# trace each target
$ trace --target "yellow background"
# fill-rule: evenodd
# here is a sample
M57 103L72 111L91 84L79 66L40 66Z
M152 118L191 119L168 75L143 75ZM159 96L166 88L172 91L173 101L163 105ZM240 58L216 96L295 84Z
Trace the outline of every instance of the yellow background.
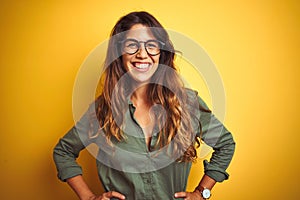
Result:
M107 38L111 29L120 16L135 10L145 10L156 16L164 26L182 33L192 38L206 50L215 63L222 77L226 93L226 113L225 124L233 132L237 145L235 156L228 170L231 175L229 180L217 185L214 189L212 199L229 199L233 200L248 199L299 199L299 152L297 144L300 139L298 127L299 123L299 58L300 10L298 1L264 0L241 1L165 0L161 1L155 0L112 0L104 1L0 1L0 49L1 135L0 156L1 185L0 199L40 199L44 200L63 199L76 199L75 195L67 185L58 181L52 157L52 150L58 139L73 125L72 108L72 91L77 71L85 58L93 48ZM84 168L85 178L97 194L102 193L92 158L85 150L81 155L80 162ZM188 189L193 188L202 172L202 165L199 161L192 171L189 181ZM209 96L203 96L209 102Z

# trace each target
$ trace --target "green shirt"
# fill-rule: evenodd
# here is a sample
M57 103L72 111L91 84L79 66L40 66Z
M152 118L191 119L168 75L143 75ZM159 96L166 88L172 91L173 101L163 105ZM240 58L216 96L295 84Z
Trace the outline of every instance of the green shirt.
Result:
M174 193L181 191L185 191L191 166L191 162L177 162L175 157L170 154L172 148L172 144L164 146L166 151L159 151L154 145L157 139L157 134L153 134L150 144L150 148L146 147L146 144L143 132L133 116L135 109L131 102L129 101L124 123L126 125L121 127L126 137L124 141L118 142L112 139L112 143L110 145L106 142L104 133L92 138L88 136L91 122L88 111L65 136L60 139L54 150L54 159L58 172L58 176L60 180L64 181L69 178L82 174L82 168L77 164L76 159L79 155L80 151L90 144L95 143L99 147L96 161L99 177L106 191L116 191L125 195L127 199L141 199L145 200L156 199L174 199ZM215 116L211 113L203 111L192 106L187 106L193 114L195 121L199 120L201 122L202 132L201 139L215 150L209 162L205 159L204 164L204 173L219 182L229 178L226 170L232 158L235 147L235 143L231 134ZM195 101L204 108L208 109L206 105L196 92L191 90L187 90L188 95L190 100ZM200 127L195 123L192 122L195 134L200 135ZM96 121L93 129L98 130ZM89 110L95 109L91 106Z

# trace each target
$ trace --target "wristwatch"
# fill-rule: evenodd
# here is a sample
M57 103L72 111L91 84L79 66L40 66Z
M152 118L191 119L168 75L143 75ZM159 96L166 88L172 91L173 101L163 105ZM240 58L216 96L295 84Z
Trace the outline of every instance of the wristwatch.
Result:
M201 192L202 197L205 199L209 199L211 195L211 191L207 188L204 188Z
M211 193L210 189L209 189L201 186L197 188L200 192L203 198L205 199L209 199L211 197Z

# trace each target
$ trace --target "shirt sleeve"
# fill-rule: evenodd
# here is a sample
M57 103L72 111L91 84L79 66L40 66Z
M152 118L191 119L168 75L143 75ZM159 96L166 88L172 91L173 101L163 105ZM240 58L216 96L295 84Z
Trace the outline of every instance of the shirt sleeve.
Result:
M62 181L66 181L66 179L82 174L82 169L80 165L76 161L79 155L80 151L84 149L88 145L91 143L91 140L89 139L88 132L90 128L89 113L90 112L86 112L78 122L59 140L54 149L53 154L53 158L56 166L58 178Z
M200 119L202 131L201 139L208 145L212 147L214 151L209 161L204 159L204 173L218 182L221 182L228 179L229 175L226 171L232 159L235 149L235 142L232 135L220 121L210 112L200 111ZM204 101L198 96L198 100L200 105L204 108L208 110L208 108Z

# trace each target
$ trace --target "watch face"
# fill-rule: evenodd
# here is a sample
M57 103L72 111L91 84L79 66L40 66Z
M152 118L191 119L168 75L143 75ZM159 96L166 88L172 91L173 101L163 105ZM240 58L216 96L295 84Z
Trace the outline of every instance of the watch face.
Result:
M210 190L205 188L202 192L202 193L203 198L207 198L206 199L210 197L211 195Z

